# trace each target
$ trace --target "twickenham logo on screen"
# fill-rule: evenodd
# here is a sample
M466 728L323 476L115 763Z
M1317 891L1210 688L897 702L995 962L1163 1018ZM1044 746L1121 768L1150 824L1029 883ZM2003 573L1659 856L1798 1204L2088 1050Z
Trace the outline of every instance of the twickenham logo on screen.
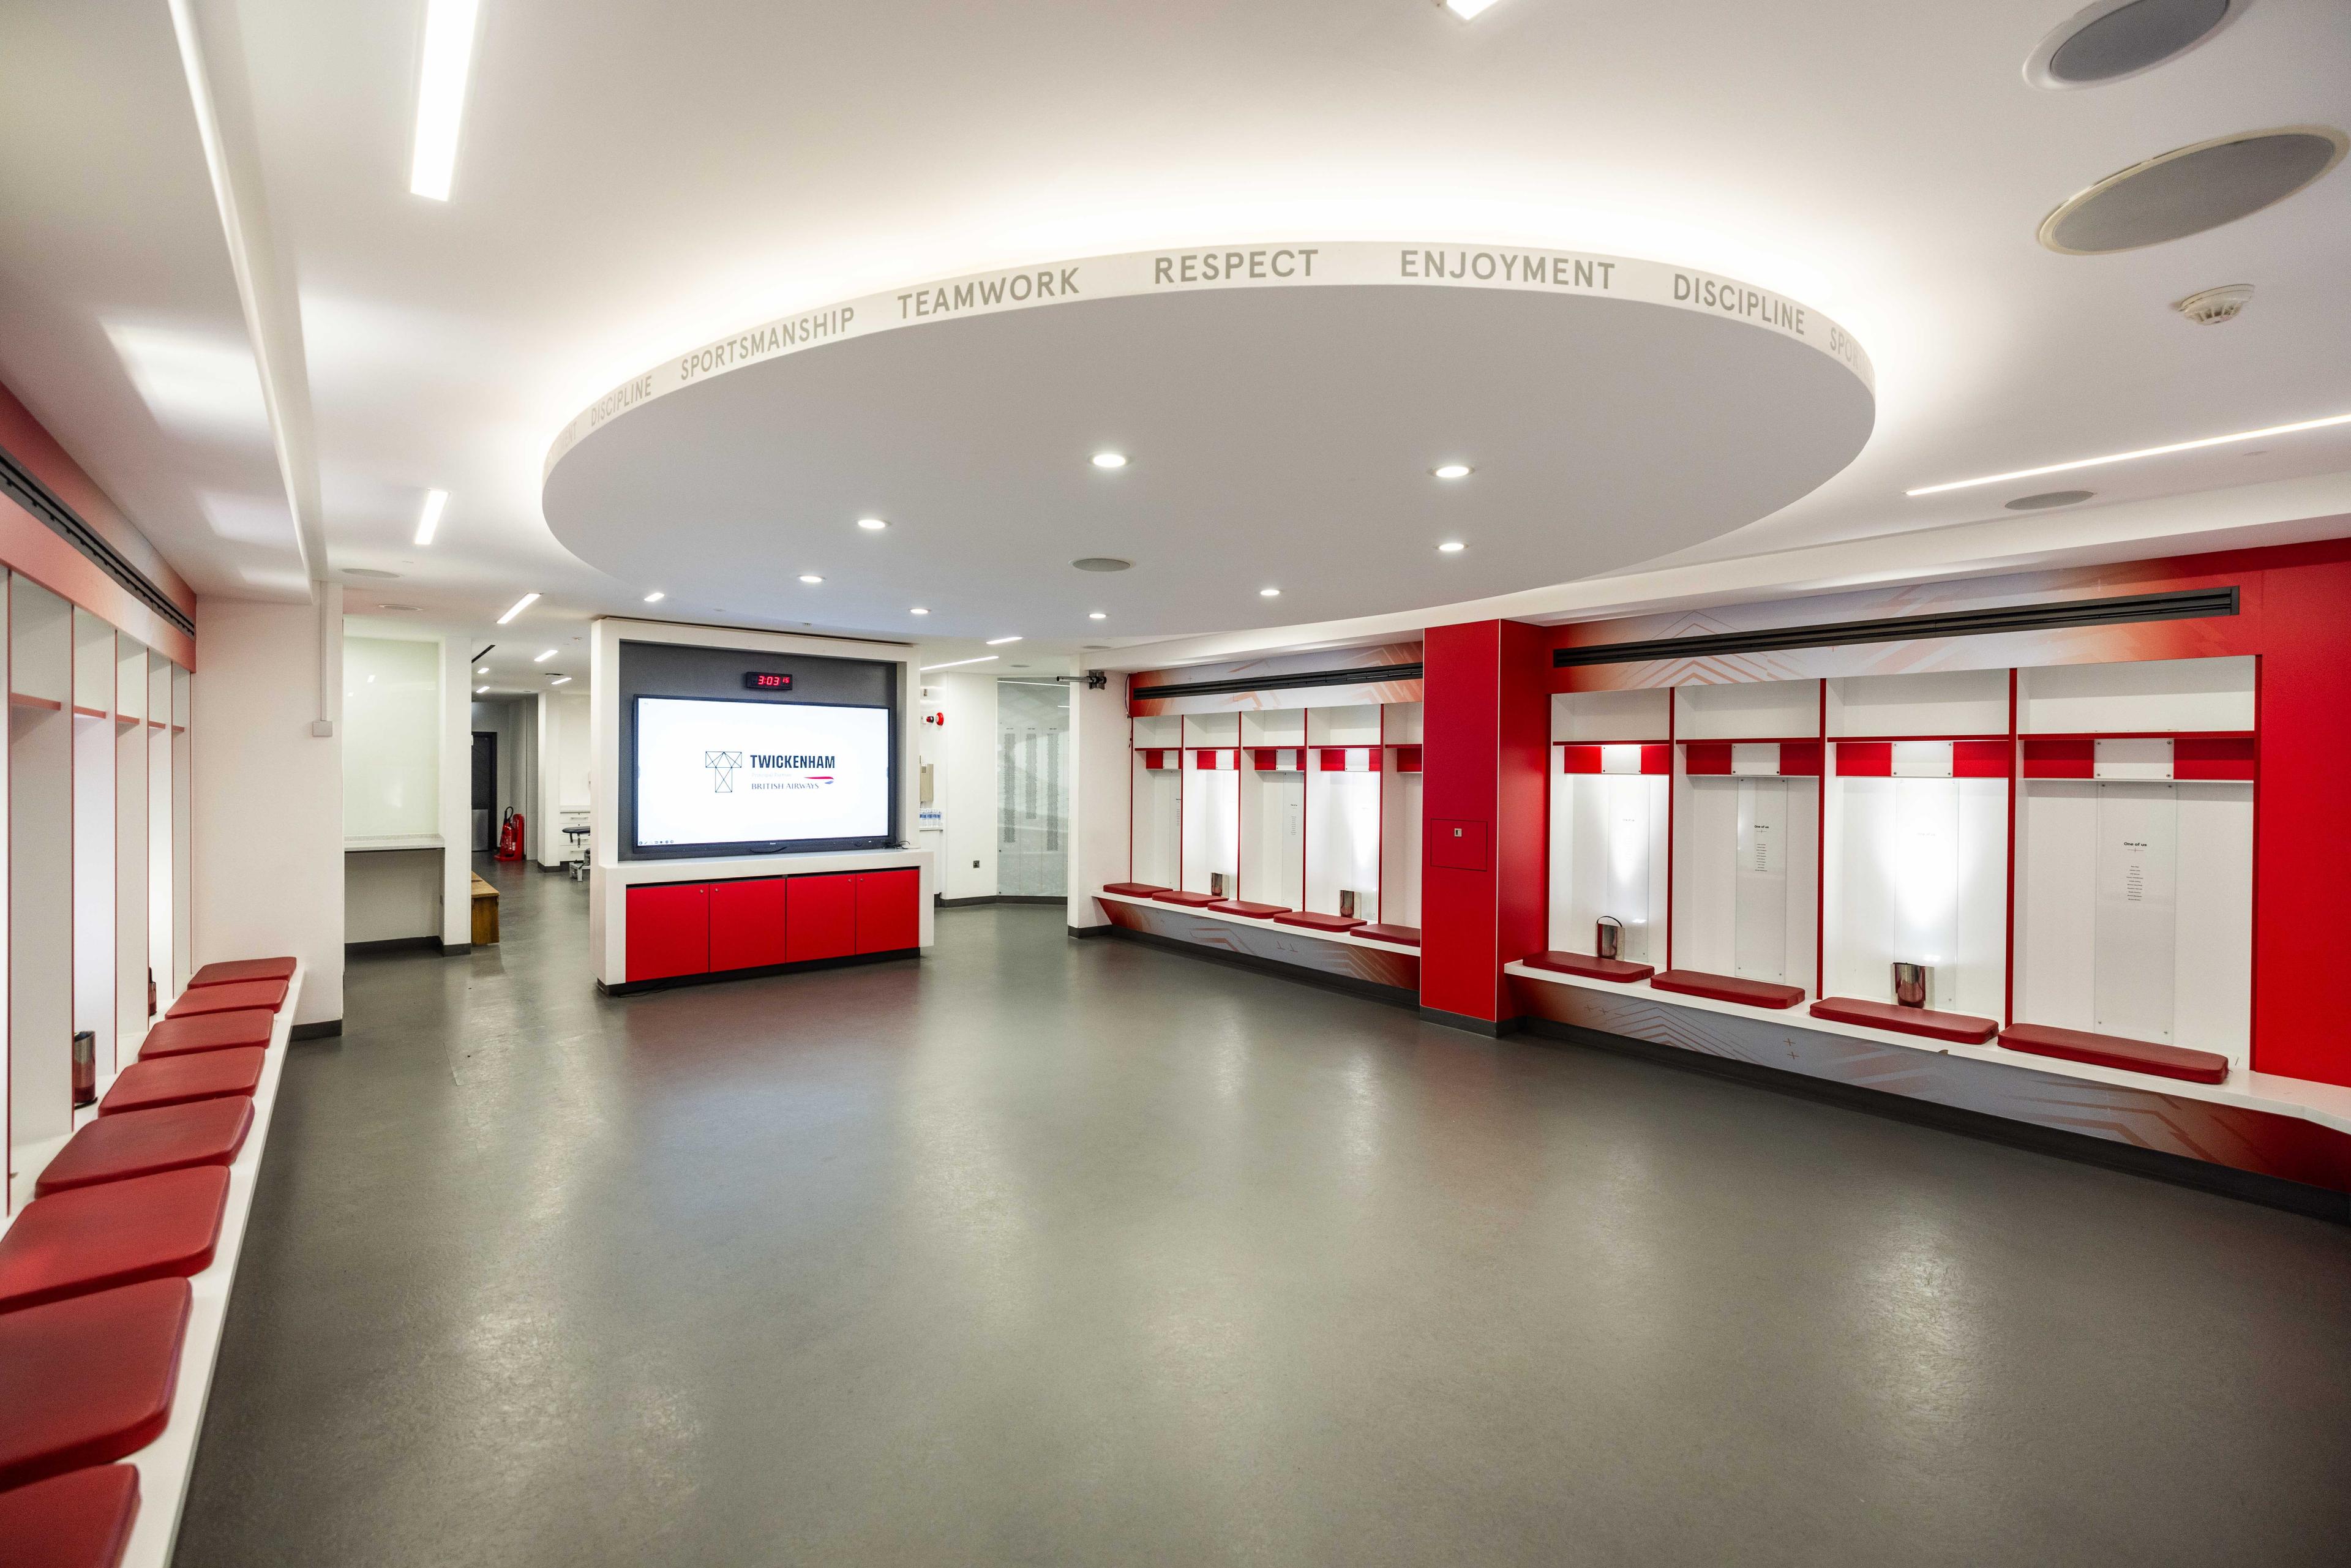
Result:
M747 755L747 767L752 776L748 787L754 790L798 790L820 789L835 782L836 757L830 754L769 754L751 753ZM745 767L746 754L733 754L736 768ZM727 772L728 782L721 788L732 791L732 769Z

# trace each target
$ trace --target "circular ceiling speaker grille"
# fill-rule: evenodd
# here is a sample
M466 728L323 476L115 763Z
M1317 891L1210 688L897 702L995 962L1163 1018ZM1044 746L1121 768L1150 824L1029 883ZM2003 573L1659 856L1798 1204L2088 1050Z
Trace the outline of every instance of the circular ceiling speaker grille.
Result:
M2100 0L2067 19L2044 37L2025 64L2025 76L2034 86L2061 89L2095 85L2119 80L2152 68L2203 43L2245 7L2246 0Z
M2041 510L2074 505L2091 498L2095 493L2087 490L2075 489L2053 491L2022 497L2005 503L2006 509L2020 511Z
M378 580L396 580L400 574L387 570L353 567L342 569L345 577Z
M1117 572L1130 570L1133 564L1130 560L1117 558L1101 557L1088 557L1075 559L1071 564L1077 570L1092 572Z
M2333 128L2306 126L2243 133L2171 151L2109 176L2060 205L2044 219L2038 235L2044 246L2065 255L2104 254L2129 250L2199 234L2249 215L2289 196L2325 174L2344 156L2346 134Z

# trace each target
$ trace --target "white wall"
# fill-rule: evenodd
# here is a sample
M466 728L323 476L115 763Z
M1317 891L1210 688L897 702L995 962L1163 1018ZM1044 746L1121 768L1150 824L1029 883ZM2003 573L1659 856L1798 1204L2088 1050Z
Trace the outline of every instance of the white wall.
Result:
M341 647L340 588L328 586L328 606L268 604L204 598L197 604L199 664L192 678L191 936L193 963L293 954L308 968L296 1024L340 1020L343 1004L344 829L341 736L313 737L323 664L329 715L339 715Z
M1089 690L1082 682L1072 686L1071 714L1073 767L1071 795L1069 925L1073 930L1107 925L1094 895L1105 883L1128 880L1128 843L1132 757L1123 676L1113 674L1102 690Z
M560 830L568 824L587 824L590 813L590 694L576 681L538 698L534 768L536 805L530 809L530 854L543 866L555 867L566 860L580 858Z
M993 676L945 671L932 679L943 696L945 779L944 862L940 873L940 894L947 900L992 896L998 893L996 819L998 709L997 682Z

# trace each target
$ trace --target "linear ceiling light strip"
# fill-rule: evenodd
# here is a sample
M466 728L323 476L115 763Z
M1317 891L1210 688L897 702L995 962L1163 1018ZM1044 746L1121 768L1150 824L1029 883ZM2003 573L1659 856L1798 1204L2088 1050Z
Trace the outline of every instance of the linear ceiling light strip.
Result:
M144 574L85 522L76 512L10 455L0 450L0 490L96 564L166 622L193 637L195 629L193 619Z
M1423 679L1425 665L1416 662L1345 670L1310 672L1211 681L1129 687L1133 699L1160 699L1200 695L1237 695L1249 692L1356 685L1386 682L1404 682Z
M1626 664L1764 652L2235 615L2240 612L2238 587L2075 601L1928 615L1907 616L1556 649L1552 659L1556 668Z

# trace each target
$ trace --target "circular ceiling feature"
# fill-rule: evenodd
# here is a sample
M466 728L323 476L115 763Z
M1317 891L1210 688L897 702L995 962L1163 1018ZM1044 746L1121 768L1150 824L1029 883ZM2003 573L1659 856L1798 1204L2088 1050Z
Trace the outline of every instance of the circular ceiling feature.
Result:
M1467 547L1460 541L1445 541L1437 547L1439 553L1455 554L1462 552Z
M865 517L858 519L857 527L863 531L877 532L884 529L889 526L885 520L878 517Z
M2027 59L2024 76L2034 85L2055 89L2116 82L2155 68L2205 42L2244 8L2249 0L2098 0L2053 28Z
M1029 267L869 296L757 326L649 370L583 410L550 446L541 503L554 537L589 565L624 580L660 577L683 597L743 604L790 591L792 555L826 552L843 516L923 518L922 560L830 586L840 628L896 625L914 593L948 580L958 591L925 622L942 637L985 637L1007 618L1049 627L1090 611L1061 573L1154 563L1151 594L1117 609L1123 632L1143 638L1421 609L1570 581L1690 549L1780 510L1845 467L1868 439L1876 411L1868 357L1836 323L1774 291L1664 263L1551 251L1345 242L1133 255ZM1396 455L1474 452L1479 482L1447 496L1447 532L1479 539L1432 580L1426 492L1397 481ZM1153 460L1107 486L1072 457L1104 430L1147 432Z
M397 580L401 574L388 570L353 567L342 569L344 577L373 580Z
M2328 127L2303 126L2237 134L2168 152L2108 176L2064 203L2044 219L2038 235L2044 246L2063 254L2093 255L2131 250L2202 233L2252 214L2294 193L2331 171L2351 143L2343 131Z
M931 612L925 607L913 607L909 612L914 615L920 616L927 616Z
M2019 497L2005 503L2005 508L2013 511L2032 511L2072 506L2092 498L2095 492L2079 489L2045 492Z
M811 585L820 584L825 580L820 575L813 574L800 574L798 580L803 584Z
M1114 452L1102 452L1095 455L1092 459L1093 465L1101 469L1113 470L1122 468L1127 465L1129 460L1124 455Z
M1431 470L1432 475L1439 479L1454 480L1468 476L1473 471L1469 465L1456 463L1440 465Z
M1089 619L1094 621L1107 620L1106 612L1089 612Z

